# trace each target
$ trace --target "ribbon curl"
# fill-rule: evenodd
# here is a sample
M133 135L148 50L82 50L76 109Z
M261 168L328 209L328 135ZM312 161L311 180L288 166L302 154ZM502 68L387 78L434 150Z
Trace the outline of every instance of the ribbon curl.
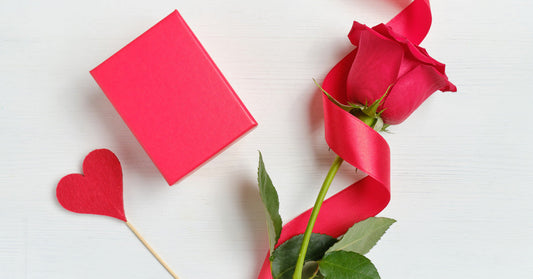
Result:
M333 151L351 165L365 172L367 176L326 200L323 204L315 225L313 232L327 234L336 238L345 233L347 229L357 222L376 215L384 209L390 200L390 149L386 141L375 131L367 125L323 96L323 100L326 142ZM413 43L417 45L426 37L431 25L431 15L429 0L415 0L386 24L396 32L403 35ZM346 97L346 75L357 52L356 48L340 61L328 74L323 83L323 88L334 98L342 102ZM282 230L278 245L296 235L301 234L305 231L312 209L309 209L285 225ZM258 279L271 279L270 263L267 255L260 272Z

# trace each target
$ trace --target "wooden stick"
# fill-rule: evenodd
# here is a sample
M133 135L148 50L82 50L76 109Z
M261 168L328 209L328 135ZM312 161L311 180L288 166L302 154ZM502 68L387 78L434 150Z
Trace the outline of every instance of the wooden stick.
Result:
M179 278L166 263L153 249L140 234L129 222L125 222L128 227L142 243L151 253L159 262L168 272L173 278L178 279L180 279Z

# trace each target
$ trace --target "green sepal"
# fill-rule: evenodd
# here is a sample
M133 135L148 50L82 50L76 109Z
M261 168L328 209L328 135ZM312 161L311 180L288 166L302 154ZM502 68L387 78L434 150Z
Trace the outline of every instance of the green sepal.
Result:
M348 105L345 105L341 103L334 98L326 91L322 88L320 84L314 79L313 80L314 82L319 89L326 95L328 99L341 108L346 111L350 112L354 107L352 104Z
M312 79L316 85L327 97L331 101L336 105L358 118L366 124L371 127L378 132L383 131L389 126L383 122L381 115L385 109L378 112L378 108L382 105L384 100L386 96L391 91L392 85L389 86L384 94L378 99L374 101L371 105L365 104L365 105L350 103L347 105L341 103L330 95L326 90L321 87L315 79Z

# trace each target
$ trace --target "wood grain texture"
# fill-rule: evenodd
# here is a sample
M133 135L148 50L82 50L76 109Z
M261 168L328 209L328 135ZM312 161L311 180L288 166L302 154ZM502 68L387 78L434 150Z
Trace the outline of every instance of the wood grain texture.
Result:
M389 19L407 2L379 0L289 1L200 0L196 1L0 1L0 186L0 278L165 278L169 276L121 222L99 216L77 215L63 210L55 199L54 187L64 174L81 171L81 158L92 149L105 147L114 151L123 163L126 215L182 278L255 278L268 247L265 218L257 191L256 180L258 149L262 151L270 175L279 192L282 219L288 220L311 206L333 157L323 139L320 102L312 78L323 79L328 70L351 48L346 37L353 19L372 25ZM446 63L449 77L459 87L459 93L434 95L402 125L392 128L393 134L385 135L392 152L392 201L381 215L399 220L368 255L384 278L528 278L533 271L529 259L533 257L533 186L533 129L529 123L533 92L533 34L532 1L434 0L432 4L434 18L432 30L422 45L437 59ZM87 72L177 7L260 125L255 130L174 187L169 187ZM331 194L351 183L358 174L345 165L331 187Z

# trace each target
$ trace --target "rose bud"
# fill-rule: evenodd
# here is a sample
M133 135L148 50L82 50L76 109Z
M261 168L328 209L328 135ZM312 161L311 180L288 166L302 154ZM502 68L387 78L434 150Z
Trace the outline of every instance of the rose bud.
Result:
M437 90L456 92L456 88L448 79L445 73L445 65L430 57L425 49L413 44L403 36L396 33L385 24L380 24L372 28L354 21L352 29L348 36L352 44L358 48L345 58L342 63L351 63L346 73L345 98L339 98L351 103L368 105L379 99L389 90L382 101L378 111L382 111L381 116L385 124L400 124L432 94Z

